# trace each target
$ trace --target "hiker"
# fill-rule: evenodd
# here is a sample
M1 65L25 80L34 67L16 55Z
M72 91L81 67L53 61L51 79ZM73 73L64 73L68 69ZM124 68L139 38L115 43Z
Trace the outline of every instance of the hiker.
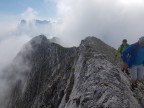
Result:
M123 39L122 43L118 49L115 55L115 61L119 58L123 59L121 58L122 56L122 54L125 49L129 47L129 44L127 43L127 39ZM129 73L128 69L123 68L124 67L123 64L122 62L122 70L123 72L127 72L125 73L129 75Z
M140 81L143 79L144 75L144 36L140 38L139 38L138 42L135 42L137 43L131 45L123 52L122 57L124 64L124 68L127 69L129 67L130 68L130 72L132 81L131 88L133 90L138 87L137 83L138 79Z

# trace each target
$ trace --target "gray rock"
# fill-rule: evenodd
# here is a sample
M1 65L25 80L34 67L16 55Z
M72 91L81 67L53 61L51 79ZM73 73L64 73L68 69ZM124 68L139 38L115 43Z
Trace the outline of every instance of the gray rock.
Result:
M20 59L24 59L24 66L27 62L29 67L30 65L30 70L23 71L28 74L25 75L25 86L22 84L16 81L13 83L14 87L11 93L16 95L11 95L9 103L10 103L8 108L144 108L143 101L144 92L143 91L143 83L139 83L141 84L140 88L136 91L132 92L130 88L130 78L124 73L118 67L114 65L113 60L115 49L107 45L100 40L94 37L89 37L82 41L79 47L65 48L48 40L45 36L41 35L32 39L27 45L30 46L31 50L22 51L19 55ZM17 69L18 65L14 65L12 70L9 71L14 74L14 71L18 71L19 74L22 71ZM19 88L24 87L24 90Z

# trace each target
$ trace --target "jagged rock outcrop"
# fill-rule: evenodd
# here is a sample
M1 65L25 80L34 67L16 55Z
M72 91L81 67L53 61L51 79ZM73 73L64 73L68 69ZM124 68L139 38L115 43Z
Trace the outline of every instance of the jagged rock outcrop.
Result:
M100 40L94 37L89 37L82 41L79 47L65 48L57 44L50 42L45 36L41 35L32 39L26 46L27 46L26 50L20 52L16 58L20 58L23 62L22 64L30 67L28 70L22 69L24 70L18 70L18 65L13 65L11 70L8 71L12 72L23 73L22 76L23 80L19 79L19 80L12 83L13 87L11 93L9 104L8 108L144 108L144 98L143 100L144 92L144 87L142 83L140 83L140 87L137 91L132 92L130 88L130 81L129 76L122 72L118 67L114 65L112 60L113 56L115 50L111 47L107 45Z
M30 70L27 75L26 82L26 86L23 91L22 93L17 95L17 92L13 91L15 95L11 95L12 100L10 103L11 108L36 108L44 106L52 105L57 108L64 94L64 91L66 87L67 81L70 77L72 69L71 69L74 63L76 52L76 48L64 48L56 44L50 42L45 36L41 35L32 39L28 44L28 53L26 49L26 55L22 54L23 51L18 54L19 58L21 58L25 57L24 61L27 61L27 64L22 63L24 64L22 65L26 65L30 67ZM15 68L11 71L13 71L17 70L16 66L12 66Z

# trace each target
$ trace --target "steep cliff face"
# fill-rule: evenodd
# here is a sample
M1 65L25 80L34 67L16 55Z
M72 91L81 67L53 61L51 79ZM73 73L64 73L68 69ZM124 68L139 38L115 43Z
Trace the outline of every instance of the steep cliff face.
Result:
M14 90L12 92L11 101L9 102L10 104L9 106L12 108L37 108L52 105L50 106L57 107L58 107L62 97L63 97L65 88L66 88L67 82L67 81L70 77L72 72L72 68L74 64L76 52L76 48L64 48L56 44L52 43L44 36L40 36L33 38L28 44L27 42L28 48L24 51L22 50L18 55L18 57L22 59L24 58L23 63L22 65L26 65L31 68L28 70L30 71L26 71L26 79L25 86L22 93L15 85ZM16 66L15 65L13 71L17 70ZM19 83L17 82L16 82L16 86ZM20 92L21 94L18 93Z
M114 50L113 48L107 45L100 40L94 37L89 37L82 41L79 47L65 48L57 44L50 42L46 37L41 35L32 39L26 46L25 50L23 50L16 56L15 63L18 57L21 62L16 65L12 65L13 69L5 71L10 72L13 74L22 74L19 80L15 80L12 84L13 86L11 92L8 108L143 108L143 89L143 85L144 84L140 83L140 87L137 91L133 92L130 89L130 79L126 74L121 72L119 68L115 66L112 62ZM19 67L20 63L28 68L20 70Z

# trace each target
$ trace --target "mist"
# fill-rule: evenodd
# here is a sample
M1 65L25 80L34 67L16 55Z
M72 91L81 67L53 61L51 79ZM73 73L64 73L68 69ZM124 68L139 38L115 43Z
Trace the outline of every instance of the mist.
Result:
M106 0L108 1L102 0L57 0L57 15L59 18L59 23L56 28L55 32L56 34L54 35L58 36L67 43L68 46L77 45L79 45L81 39L83 39L88 36L93 36L97 37L101 39L108 44L113 47L116 48L120 45L122 40L126 38L130 44L137 41L139 37L143 36L144 34L143 27L144 29L144 1L142 0Z
M41 34L45 34L48 38L57 37L61 40L60 44L66 47L79 46L81 40L89 36L94 36L100 39L105 42L109 45L117 49L121 43L122 39L127 39L129 44L137 42L139 37L144 36L144 29L143 31L144 25L144 1L142 0L86 0L43 0L52 2L56 5L56 9L55 18L48 19L42 18L36 10L30 7L28 7L25 11L21 13L20 18L16 16L12 16L11 21L3 22L0 26L0 50L1 48L0 54L0 98L0 103L2 102L1 100L7 92L8 86L6 80L1 78L2 75L4 74L3 69L12 63L13 59L17 54L30 39ZM49 21L49 24L42 26L37 25L34 21L36 19ZM23 18L27 22L25 26L21 26L20 23ZM16 76L21 79L24 78ZM44 13L47 14L49 13ZM23 68L25 67L20 67Z

